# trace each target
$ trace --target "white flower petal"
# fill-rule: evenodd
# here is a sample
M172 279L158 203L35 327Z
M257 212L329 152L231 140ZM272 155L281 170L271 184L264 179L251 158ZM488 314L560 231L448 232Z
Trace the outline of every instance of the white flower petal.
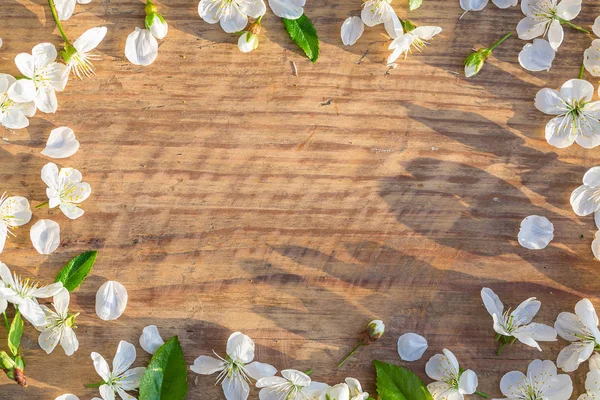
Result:
M426 365L426 374L432 379L439 381L445 381L454 379L458 376L459 368L458 363L454 355L448 349L444 349L444 354L436 354L430 358Z
M395 39L400 36L404 34L404 30L402 25L398 17L394 11L388 21L387 20L384 24L385 29L388 35L393 39ZM364 29L364 23L363 25L363 31ZM361 22L362 24L362 19ZM361 34L362 36L362 31Z
M341 35L342 41L344 45L349 46L354 45L356 42L362 35L364 31L364 24L359 17L348 17L342 25L341 30Z
M411 33L423 40L427 41L431 40L434 36L442 32L442 28L441 27L433 26L422 26L415 28Z
M574 343L561 350L557 359L557 366L565 372L572 372L576 370L582 362L586 361L590 357L594 350L594 342L588 342L586 343Z
M541 351L541 349L536 341L556 341L557 334L554 328L543 324L535 323L531 323L527 325L518 328L511 334L515 337L521 342L531 347L536 348Z
M134 31L130 34L128 36L126 40L125 53L126 58L133 64L136 65L147 66L151 64L156 60L158 53L158 42L151 32L146 29L140 29L136 27Z
M230 377L228 376L223 380L222 387L226 400L247 400L249 393L249 387L247 382L241 378L238 374L234 374L234 375Z
M309 376L303 372L297 370L291 369L281 370L281 375L287 380L293 384L299 386L305 387L311 385L311 380Z
M303 8L305 4L306 0L269 0L269 5L274 14L282 18L291 19L293 20L301 17L304 12Z
M492 1L498 8L505 9L510 7L515 6L518 4L518 0L492 0Z
M206 22L210 24L214 24L219 22L221 5L221 0L200 0L198 7L198 13L201 18Z
M55 0L55 5L59 19L59 20L63 21L67 20L71 17L73 13L75 8L76 2L75 0Z
M593 85L589 82L585 80L581 79L570 79L564 83L561 87L560 92L562 97L567 103L578 102L590 102L594 94L594 89Z
M108 381L110 378L110 368L108 364L104 358L99 354L95 352L91 352L91 357L93 361L94 367L97 373L104 381Z
M586 298L584 298L577 303L575 307L575 314L579 317L581 321L588 329L592 330L597 329L598 323L598 317L594 307L590 300Z
M250 363L254 359L254 355L255 345L252 339L245 335L240 332L234 332L229 338L227 344L227 355L235 361L241 362L245 364Z
M475 372L469 369L463 372L460 377L458 385L459 391L462 394L473 394L477 389L478 384L478 380L477 376Z
M379 24L384 23L390 19L391 15L395 13L393 9L390 4L385 1L375 0L368 0L363 3L363 7L361 13L361 18L365 25L372 27Z
M154 354L164 343L164 341L160 335L158 328L154 325L149 325L144 328L141 336L139 340L140 345L147 353Z
M107 28L103 26L101 27L96 27L89 29L83 33L80 37L73 42L73 45L79 53L87 53L94 49L101 43L105 36L107 32Z
M600 230L596 232L594 240L592 241L591 248L595 258L600 261ZM598 212L596 212L595 215L598 215Z
M546 217L534 215L531 215L522 220L518 237L519 245L528 249L537 250L545 248L554 237L553 233L554 229L553 225Z
M500 383L500 387L502 394L510 399L519 399L522 395L520 389L525 383L525 386L528 382L526 376L522 372L518 371L511 371L503 376Z
M518 59L521 66L525 69L531 71L549 71L552 65L556 52L547 40L543 39L534 39L533 43L527 43L519 54Z
M283 378L278 376L271 376L269 377L265 377L258 380L257 381L255 386L258 388L266 388L275 386L279 386L288 383L288 379ZM271 393L268 394L271 395Z
M595 187L600 187L600 167L592 167L585 173L582 180L583 184L588 186Z
M56 295L60 293L65 288L61 282L57 282L46 286L43 286L29 292L29 295L36 298L48 298Z
M515 325L525 325L530 323L535 316L539 310L541 306L541 302L532 297L522 302L511 314L512 320Z
M398 353L401 359L405 361L415 361L420 359L428 348L428 344L426 339L422 336L415 333L406 333L399 337L397 345Z
M205 375L209 375L222 370L225 368L225 362L221 360L212 357L206 356L200 356L194 360L194 364L189 367L194 373Z
M113 359L113 365L112 374L115 376L121 376L132 365L136 358L136 353L135 346L132 344L122 340L119 343L117 350Z
M37 222L31 227L30 236L34 248L41 254L45 255L50 254L56 250L60 243L60 225L54 221L44 219Z
M275 375L277 373L277 369L269 364L258 362L256 361L246 365L244 368L250 377L256 380L266 377Z
M35 68L38 69L48 66L56 60L58 54L56 48L53 44L49 43L41 43L36 45L32 49L32 54Z
M52 353L58 344L60 340L62 331L59 329L51 329L45 332L41 332L38 338L38 343L40 347L48 354Z
M516 29L519 39L524 40L531 40L537 37L544 35L547 23L546 21L540 21L539 19L528 16L522 19L518 24Z
M484 9L487 5L489 1L490 0L460 0L460 4L461 8L465 11L480 11Z
M0 123L5 127L9 129L22 129L29 126L29 121L22 110L17 108L12 108L4 111L5 112L0 112Z
M242 2L238 2L241 12L246 15L253 18L258 18L266 13L266 6L263 0L246 0ZM289 0L291 3L304 5L305 0Z
M548 35L547 35L550 46L555 50L558 50L563 41L564 37L564 32L561 23L556 19L552 21L548 30Z
M72 394L64 394L62 395L57 397L55 400L78 400L80 399L76 396Z
M71 327L65 326L62 333L60 343L64 350L66 355L70 356L77 351L79 346L79 342L74 331Z
M8 233L8 228L6 224L4 223L0 223L0 252L1 254L3 250L5 245ZM0 297L1 299L1 295Z
M558 316L555 322L554 327L558 334L564 339L570 341L578 341L580 337L587 335L587 330L585 326L581 321L578 316L572 313L566 312L561 312Z
M36 95L34 99L35 104L38 109L42 112L47 113L55 113L58 107L58 103L55 91L53 88L47 88L45 87L37 89Z
M573 191L570 198L570 203L575 213L580 216L585 216L594 213L600 209L600 204L597 199L600 199L600 194L598 194L598 188L592 187L586 185L582 185Z
M115 393L113 389L109 386L105 384L101 386L100 385L99 390L100 394L103 400L115 400Z
M573 119L568 116L557 116L548 122L545 129L545 137L548 143L558 148L565 148L574 143L577 136L575 132L575 128L573 124Z
M35 99L37 91L36 90L35 84L32 80L28 79L20 79L11 85L7 93L10 99L16 102L23 103L31 102Z
M496 314L498 316L502 316L504 311L503 304L499 298L491 289L487 288L483 288L481 291L481 296L485 307L489 314L492 315Z
M110 320L114 320L120 317L125 310L127 304L128 296L126 288L121 283L114 281L106 281L99 289L96 295L96 313L100 319L107 321Z
M544 113L551 115L561 115L567 113L568 111L567 105L564 100L563 100L559 91L547 88L545 88L538 91L535 98L535 107Z
M139 388L141 381L146 370L146 367L137 367L128 370L121 375L121 383L122 389L127 390L135 390Z
M556 8L557 15L565 20L569 21L573 19L578 16L581 10L582 0L561 0L558 4Z
M79 148L80 144L76 138L73 129L66 127L60 127L52 130L49 137L45 148L40 153L46 156L53 158L66 158L75 154Z
M233 33L241 31L246 27L248 23L248 19L247 15L243 13L240 9L232 4L222 6L229 11L223 11L220 20L220 24L223 30L228 33Z
M586 378L585 385L586 390L593 392L600 392L600 371L598 367L600 365L598 364L600 356L596 352L590 359L590 370L587 374Z

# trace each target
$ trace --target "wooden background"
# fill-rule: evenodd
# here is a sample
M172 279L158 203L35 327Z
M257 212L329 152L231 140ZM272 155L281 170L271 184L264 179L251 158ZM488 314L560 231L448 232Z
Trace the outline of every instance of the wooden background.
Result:
M45 186L39 176L41 167L50 160L39 154L52 127L66 125L74 129L81 144L78 154L57 164L80 169L93 190L81 219L70 221L57 210L36 210L31 224L18 230L0 257L12 269L48 283L72 256L93 248L100 252L93 274L72 297L72 311L82 313L78 320L79 351L69 359L60 348L49 356L37 347L37 333L28 326L23 343L31 386L25 390L0 376L1 399L51 399L67 391L87 400L98 393L83 384L99 381L89 355L94 350L111 360L120 339L137 344L143 326L157 324L163 336L180 335L188 364L214 349L223 355L227 336L238 329L256 339L256 359L280 368L314 369L313 379L335 384L348 375L360 379L368 391L375 394L373 358L407 366L424 378L424 364L445 346L454 352L463 366L479 373L480 389L498 398L500 377L509 370L524 370L533 358L554 359L567 342L543 343L543 353L516 343L497 358L492 322L478 295L483 286L492 287L509 307L535 295L543 304L536 321L552 325L559 311L570 311L582 296L598 301L598 265L589 248L595 232L593 217L579 218L570 210L569 197L587 169L596 165L598 150L552 148L542 137L548 117L535 109L532 100L541 87L558 88L565 80L577 77L583 51L593 38L567 28L551 72L530 74L519 67L516 56L525 43L513 37L499 48L476 80L461 77L462 61L473 46L489 45L516 26L522 15L519 7L501 11L491 4L482 12L462 15L457 0L429 0L409 17L418 25L440 25L444 30L422 54L413 54L389 72L385 65L389 40L382 26L368 29L355 47L343 47L339 31L345 17L359 14L360 1L309 0L306 10L321 36L322 56L313 66L286 37L280 21L269 10L258 50L244 56L236 47L237 38L199 19L196 0L169 0L157 5L171 26L154 65L133 67L124 57L125 37L143 22L143 2L128 0L94 0L90 5L77 5L75 15L63 25L73 40L89 27L106 25L109 33L99 49L104 59L96 63L97 77L82 82L71 78L55 115L38 113L27 130L2 131L0 145L0 191L28 197L34 206L45 200ZM17 74L13 58L40 42L61 43L45 0L1 0L0 5L0 71ZM125 315L113 322L101 322L94 313L95 290L109 278L127 286L130 300ZM516 241L520 221L530 214L546 215L555 226L555 240L543 251L525 250ZM62 246L51 256L40 256L31 246L28 228L39 218L51 218L61 224ZM357 340L363 326L375 317L386 321L386 336L336 371L335 364ZM420 362L403 363L396 353L396 340L405 331L423 334L431 346ZM189 373L189 399L223 399L212 378ZM600 9L586 1L577 23L590 26ZM574 375L575 397L583 392L586 363ZM409 14L404 0L392 3L401 18ZM138 367L150 358L138 347ZM295 61L300 75L293 76L289 62Z

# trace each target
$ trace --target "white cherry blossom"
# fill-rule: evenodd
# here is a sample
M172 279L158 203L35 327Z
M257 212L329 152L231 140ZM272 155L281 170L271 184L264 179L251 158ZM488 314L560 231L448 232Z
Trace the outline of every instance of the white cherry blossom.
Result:
M226 400L247 400L249 393L249 387L248 383L250 379L259 380L265 377L273 377L277 371L273 366L255 361L253 363L255 346L252 339L245 335L239 332L235 332L229 338L227 344L227 358L222 358L215 353L216 358L205 356L199 356L190 367L193 372L204 375L210 375L218 372L217 380L222 386Z
M321 393L319 400L350 400L350 390L347 384L341 383L328 388Z
M63 91L68 81L68 76L65 65L56 62L57 52L55 46L49 43L42 43L33 47L32 54L22 53L18 54L15 58L15 63L24 78L16 81L8 90L8 96L14 101L21 103L27 103L33 101L38 109L45 113L53 113L57 110L58 104L55 91Z
M28 117L31 117L35 115L36 109L35 103L31 101L23 103L17 102L11 99L8 94L9 88L18 80L10 75L0 73L0 124L6 128L11 129L21 129L29 126L29 122Z
M101 355L95 352L90 353L93 361L95 370L102 379L104 383L98 389L103 400L115 400L115 393L124 400L131 400L136 398L125 392L138 389L145 371L146 367L138 367L130 369L136 358L136 351L133 345L125 341L121 341L118 346L117 350L112 363L113 367L111 372L109 365Z
M320 394L329 386L325 384L317 382L312 382L310 377L303 372L291 369L281 370L282 377L274 376L269 376L261 378L256 382L256 387L261 389L259 394L260 400L278 400L282 399L289 400L298 400L317 399Z
M366 0L362 5L361 18L365 25L371 27L375 26L379 24L385 23L391 19L395 12L390 4L392 0Z
M559 91L553 89L545 88L537 92L535 99L535 107L542 112L555 117L548 122L545 129L545 137L549 144L559 148L566 148L575 142L585 148L592 148L600 145L600 102L591 102L594 91L592 84L582 79L571 79L564 83Z
M565 374L558 375L556 367L552 361L548 360L533 360L528 367L527 374L517 371L509 372L502 377L500 384L501 391L507 400L521 400L528 399L535 400L539 399L558 400L568 400L573 392L573 388L571 378Z
M15 236L12 230L26 224L31 220L32 214L28 200L24 197L20 196L8 196L4 192L0 198L0 253L2 253L7 238L9 234Z
M41 169L41 178L47 186L46 193L49 200L48 204L50 208L54 208L58 206L63 213L70 219L75 219L80 217L85 213L80 207L80 203L87 199L91 193L91 188L89 184L82 181L82 175L78 170L71 168L62 168L59 170L56 164L52 163L48 163Z
M23 279L16 274L12 274L8 268L4 263L0 262L0 279L3 281L0 285L0 297L4 297L5 300L17 306L22 316L35 326L42 326L46 321L46 315L44 311L38 303L37 298L49 298L59 293L63 288L63 284L59 282L44 286L29 279Z
M59 342L64 350L66 355L70 356L76 352L79 346L79 342L74 331L76 317L80 314L69 314L68 310L70 299L70 294L64 287L60 292L55 295L53 299L53 304L55 311L44 305L40 305L46 316L46 320L44 324L36 327L41 333L38 339L38 343L43 350L48 354L52 353Z
M249 17L254 18L258 18L266 13L266 6L263 0L200 0L198 7L198 12L201 18L206 22L212 24L219 22L224 31L228 33L232 33L241 31L247 26Z
M598 328L598 318L593 305L589 299L582 299L575 305L575 314L567 312L560 312L555 323L555 328L559 336L573 343L560 351L557 360L557 366L567 372L571 372L576 370L580 364L588 359L593 354L595 347L600 345L600 332Z
M66 75L71 72L80 79L84 77L89 77L94 74L93 65L92 61L100 59L100 56L92 52L101 42L104 38L107 32L107 28L102 26L89 29L82 34L79 38L74 41L72 45L68 44L65 46L65 50L62 54L67 66Z
M570 203L575 213L579 216L585 216L594 213L595 220L597 226L600 219L600 167L592 167L583 175L583 185L580 186L573 191L570 197Z
M419 51L426 47L429 41L436 35L442 31L442 27L430 26L424 26L420 27L417 27L408 32L404 32L397 30L398 37L393 40L389 46L389 50L393 50L391 54L388 58L387 63L389 65L395 62L403 53L406 57L411 48L414 48Z
M504 312L504 306L497 295L490 288L482 288L481 295L485 308L492 317L494 330L499 336L500 348L498 352L499 355L504 345L512 343L515 338L527 345L535 348L541 351L538 341L556 341L557 334L554 328L543 324L531 322L541 307L541 302L532 297L522 302L514 311L510 312L510 309Z
M447 349L443 349L443 354L437 354L431 357L427 363L425 369L428 376L436 381L427 385L427 388L435 400L463 400L465 394L472 394L476 392L478 384L478 379L476 373L470 370L461 371L459 364L454 354Z
M529 40L542 36L547 36L549 42L553 49L557 50L563 41L564 33L562 23L572 25L569 21L575 18L581 10L581 0L522 0L520 5L525 16L517 25L517 32L520 39Z

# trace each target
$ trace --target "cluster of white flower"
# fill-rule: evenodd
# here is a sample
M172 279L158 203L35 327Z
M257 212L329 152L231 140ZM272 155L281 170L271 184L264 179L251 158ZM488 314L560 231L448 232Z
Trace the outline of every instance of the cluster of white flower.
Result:
M418 27L408 20L403 20L398 17L391 5L392 0L368 0L362 3L361 17L348 17L341 26L341 36L343 44L349 46L354 45L364 32L364 25L371 27L382 24L392 41L388 47L392 52L387 60L387 65L392 66L397 59L404 54L405 58L413 48L420 51L424 48L433 37L442 31L442 27L432 26L424 26Z

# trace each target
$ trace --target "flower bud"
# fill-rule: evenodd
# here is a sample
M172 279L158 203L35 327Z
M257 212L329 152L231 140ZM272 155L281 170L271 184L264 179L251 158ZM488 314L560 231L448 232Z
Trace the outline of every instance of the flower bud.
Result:
M250 32L244 32L238 40L238 46L241 52L246 53L250 52L258 47L259 41L258 35L254 34Z
M464 62L465 66L465 75L467 78L475 76L482 68L484 65L485 61L489 56L491 52L487 49L482 49L472 53L466 58Z
M589 367L590 371L595 370L600 370L600 354L596 353L595 353L590 357L589 362Z
M385 326L382 320L372 320L367 326L368 333L371 340L376 340L382 337L384 333L385 330Z
M167 35L168 31L168 24L160 14L154 12L146 15L145 22L146 28L150 31L155 38L159 39L163 39Z

